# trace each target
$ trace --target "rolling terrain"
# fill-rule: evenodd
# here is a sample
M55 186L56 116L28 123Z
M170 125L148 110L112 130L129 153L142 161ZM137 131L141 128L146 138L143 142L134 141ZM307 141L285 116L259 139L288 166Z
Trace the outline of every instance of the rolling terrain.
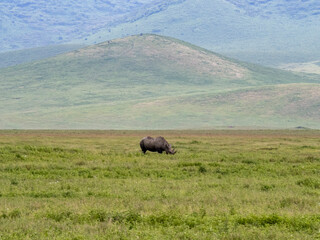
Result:
M300 126L312 128L320 128L319 116L320 98L320 76L315 74L299 74L237 61L173 38L147 34L142 34L105 42L39 61L6 68L0 69L0 115L0 128L70 129L189 129L193 128L238 127L291 128Z

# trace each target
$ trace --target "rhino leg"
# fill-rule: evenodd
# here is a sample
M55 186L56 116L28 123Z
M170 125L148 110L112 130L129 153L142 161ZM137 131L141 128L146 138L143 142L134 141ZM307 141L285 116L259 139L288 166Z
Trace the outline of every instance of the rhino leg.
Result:
M162 150L158 150L158 153L162 154Z
M147 149L145 147L143 142L141 140L140 145L141 149L144 154L146 153Z
M141 145L141 149L144 154L146 153L147 149L142 146Z

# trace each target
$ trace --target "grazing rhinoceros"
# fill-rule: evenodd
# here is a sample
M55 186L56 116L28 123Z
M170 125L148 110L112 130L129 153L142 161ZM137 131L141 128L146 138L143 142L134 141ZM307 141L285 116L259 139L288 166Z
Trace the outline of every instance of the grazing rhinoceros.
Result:
M176 152L171 146L164 138L160 136L155 139L149 136L144 138L140 141L140 146L143 153L146 153L147 149L148 151L161 153L165 150L166 154L175 154Z

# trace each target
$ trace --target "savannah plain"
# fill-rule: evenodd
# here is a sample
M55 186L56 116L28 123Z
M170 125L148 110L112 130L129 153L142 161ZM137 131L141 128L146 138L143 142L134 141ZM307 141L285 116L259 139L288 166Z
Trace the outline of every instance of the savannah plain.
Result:
M306 130L275 131L255 130L177 131L29 131L1 130L0 135L0 240L15 239L318 239L320 224L319 206L320 186L320 131ZM144 156L139 147L140 138L148 135L155 137L161 135L178 151L176 155L168 155L148 152Z

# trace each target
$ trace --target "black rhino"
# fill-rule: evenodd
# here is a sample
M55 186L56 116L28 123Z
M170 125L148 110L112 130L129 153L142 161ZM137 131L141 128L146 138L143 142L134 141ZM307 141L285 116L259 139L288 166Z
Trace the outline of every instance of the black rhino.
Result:
M146 153L146 151L156 152L161 153L165 150L166 154L175 154L176 152L171 146L164 138L160 136L156 138L155 139L149 136L145 137L140 141L140 146L143 153Z

